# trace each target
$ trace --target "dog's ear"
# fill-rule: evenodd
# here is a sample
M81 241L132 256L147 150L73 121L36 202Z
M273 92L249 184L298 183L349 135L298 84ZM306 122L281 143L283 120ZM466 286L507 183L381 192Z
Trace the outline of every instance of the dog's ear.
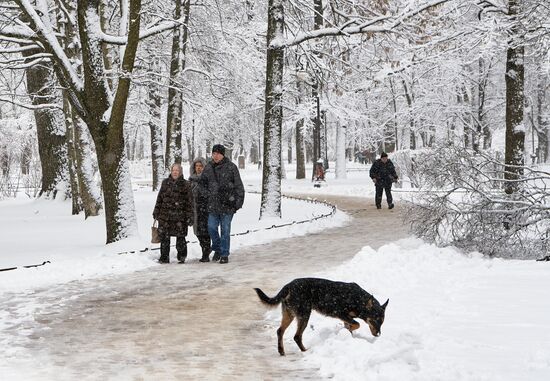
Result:
M381 306L385 311L386 306L387 307L389 300L388 298L387 301L382 305Z

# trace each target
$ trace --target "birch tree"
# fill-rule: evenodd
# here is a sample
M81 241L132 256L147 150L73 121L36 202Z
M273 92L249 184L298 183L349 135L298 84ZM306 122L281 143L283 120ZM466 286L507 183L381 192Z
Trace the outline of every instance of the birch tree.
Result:
M164 168L163 144L161 122L161 100L159 84L152 79L147 86L147 100L146 100L149 111L149 119L148 123L150 130L151 154L152 178L152 187L153 191L160 189L163 178ZM157 73L157 65L151 64L150 72Z
M282 108L284 49L275 45L284 37L284 17L283 0L269 0L268 8L267 50L264 130L264 144L262 190L262 196L260 212L260 217L281 217L281 177L282 173L281 163L283 110Z
M167 125L166 132L166 143L165 166L168 169L173 162L181 163L182 159L182 128L183 96L180 81L182 81L182 73L185 68L185 58L189 33L188 28L190 9L190 0L175 0L175 19L179 19L183 18L183 22L173 30L171 57L170 66L170 77L168 93Z
M340 125L340 123L338 122L336 134L336 162L335 171L336 179L346 179L346 160L345 153L346 131L346 126Z

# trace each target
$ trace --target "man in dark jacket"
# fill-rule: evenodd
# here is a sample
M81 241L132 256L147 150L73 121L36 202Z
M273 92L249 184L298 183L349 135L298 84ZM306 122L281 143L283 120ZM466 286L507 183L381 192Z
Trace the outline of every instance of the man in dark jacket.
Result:
M383 152L380 159L376 160L372 165L370 171L370 176L375 184L376 191L375 200L377 209L381 209L382 195L384 190L385 192L389 209L393 209L394 206L391 191L392 183L397 181L398 177L396 173L395 168L391 160L388 159L388 155L384 152Z
M193 196L191 186L189 182L183 178L181 165L176 163L171 166L171 175L163 181L157 197L157 199L153 213L153 218L159 222L158 230L161 243L161 255L159 259L159 263L169 263L170 241L170 236L176 236L177 259L180 263L184 263L187 255L186 236L188 232L188 225L193 225Z
M212 161L207 164L201 176L200 182L207 189L208 197L208 230L212 243L212 250L214 251L213 262L218 260L222 263L228 263L228 257L230 253L230 237L231 223L234 213L242 207L244 200L245 193L243 184L237 166L225 157L225 147L220 144L215 144L212 149ZM221 231L221 238L220 235L219 228Z

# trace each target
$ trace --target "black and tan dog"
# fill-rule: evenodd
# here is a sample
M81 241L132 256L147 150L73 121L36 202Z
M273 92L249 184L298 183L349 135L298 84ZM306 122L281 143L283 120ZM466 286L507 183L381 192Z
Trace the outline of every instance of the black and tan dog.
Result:
M372 335L379 336L381 327L384 321L386 307L389 299L382 305L371 295L355 283L347 283L315 278L299 278L285 285L275 297L271 298L258 288L254 289L263 303L272 307L282 303L282 319L281 324L277 331L278 343L278 350L281 356L285 355L283 340L284 332L294 319L297 318L297 329L294 339L301 351L307 351L302 342L302 335L308 323L312 309L324 315L342 320L346 328L352 332L361 326L354 318L362 319L368 324Z

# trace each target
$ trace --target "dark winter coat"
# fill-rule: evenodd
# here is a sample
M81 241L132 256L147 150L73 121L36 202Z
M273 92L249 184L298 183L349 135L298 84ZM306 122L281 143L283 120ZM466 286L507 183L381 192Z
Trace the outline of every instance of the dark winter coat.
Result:
M217 213L221 214L234 213L243 206L245 194L244 187L237 166L225 157L219 163L209 162L206 166L201 176L201 182L208 193L208 209L209 213Z
M376 179L376 186L387 186L392 184L398 177L394 165L391 160L388 159L386 163L383 163L381 159L377 159L372 165L370 171L370 176L372 179Z
M170 176L163 181L157 197L157 199L153 213L153 217L159 222L159 234L164 235L181 237L187 235L189 225L193 224L193 196L190 182L186 180L181 176L175 180Z
M198 175L195 170L195 164L200 161L206 168L206 160L202 158L196 158L191 165L189 180L192 186L194 202L194 221L193 226L194 232L197 237L202 236L208 236L208 192L204 185L199 182L202 175Z

